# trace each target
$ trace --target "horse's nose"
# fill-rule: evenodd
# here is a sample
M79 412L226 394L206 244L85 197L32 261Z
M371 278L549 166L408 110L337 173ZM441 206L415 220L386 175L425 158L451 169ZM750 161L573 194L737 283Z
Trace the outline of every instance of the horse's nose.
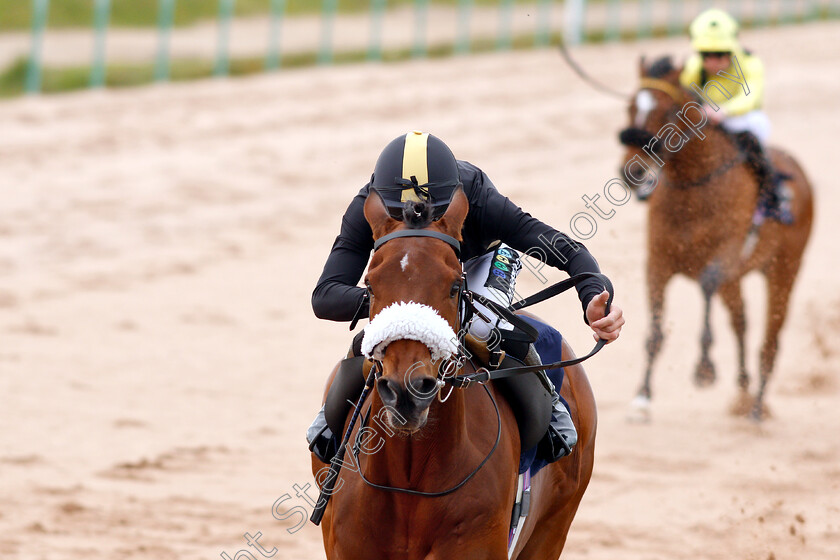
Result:
M437 390L438 386L437 379L429 376L425 376L411 380L409 391L415 398L423 400L432 398Z
M405 388L398 382L385 377L380 378L377 382L377 389L383 404L396 408L400 405L407 405L422 406L424 402L433 398L438 388L438 384L436 378L428 376L418 376L406 381L408 381Z
M390 407L395 408L401 391L398 383L384 377L377 380L377 388L380 398L385 405Z
M634 169L626 170L628 169L623 169L619 171L624 174L626 179L634 184L639 184L644 180L645 176L644 170L640 169Z

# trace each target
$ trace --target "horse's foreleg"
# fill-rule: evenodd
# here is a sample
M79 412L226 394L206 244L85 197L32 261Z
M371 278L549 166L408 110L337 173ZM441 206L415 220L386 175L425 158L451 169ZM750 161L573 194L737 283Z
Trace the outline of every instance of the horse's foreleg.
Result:
M702 272L699 279L704 299L704 309L703 330L701 336L701 353L700 360L696 368L694 377L695 383L699 388L711 385L716 379L715 367L710 358L709 354L713 341L711 326L711 301L721 282L721 268L718 264L713 262L706 267Z
M738 347L738 363L739 373L737 379L738 387L745 392L749 389L749 376L746 369L746 349L745 345L746 323L744 304L740 287L740 282L737 280L721 285L719 293L730 314L730 319L731 325L736 336Z
M647 361L643 380L631 405L630 420L648 420L650 403L652 395L651 381L654 362L662 347L664 338L662 326L664 303L664 290L671 275L658 273L655 266L649 265L648 276L648 302L650 307L651 321L649 334L646 343L646 349Z
M746 347L745 343L746 321L742 296L740 286L740 282L736 280L722 285L719 291L720 295L730 314L731 325L735 333L738 345L738 365L739 371L737 382L741 391L732 404L730 410L732 414L739 416L745 416L750 412L753 402L748 390L750 381L746 368Z
M762 419L766 414L763 403L764 396L769 379L772 374L778 349L778 336L786 318L789 299L799 264L798 260L793 263L777 263L770 267L765 273L768 285L767 294L768 299L765 337L760 356L760 378L758 392L752 408L751 415L756 421Z

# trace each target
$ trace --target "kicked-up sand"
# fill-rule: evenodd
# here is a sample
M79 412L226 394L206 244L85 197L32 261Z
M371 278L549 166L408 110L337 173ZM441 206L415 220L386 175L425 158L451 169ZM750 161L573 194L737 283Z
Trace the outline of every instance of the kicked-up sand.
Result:
M616 173L622 151L615 137L627 120L625 104L592 90L571 72L554 49L405 63L310 69L242 79L15 100L0 106L0 558L56 560L246 558L246 535L283 560L323 559L320 529L301 522L314 492L304 432L320 404L324 380L351 340L347 325L316 320L308 302L347 204L369 176L380 149L399 133L420 128L441 136L459 156L484 168L501 191L539 218L567 232L571 216L586 210L581 196L597 194ZM743 33L744 43L761 53L767 67L767 111L774 125L773 140L798 157L814 183L817 204L814 231L795 290L767 400L773 416L760 425L727 413L737 393L735 347L723 306L713 307L718 384L701 392L690 381L699 350L701 296L698 286L677 278L667 292L666 345L656 367L651 423L631 424L624 419L642 373L647 317L643 276L645 205L634 200L615 209L587 245L613 280L628 322L619 341L585 364L600 408L595 473L570 532L565 557L596 560L753 559L836 560L840 555L840 281L836 132L840 124L839 53L832 49L840 24L819 23ZM573 53L590 73L621 91L633 91L639 53L688 55L687 40L582 47ZM582 351L592 344L575 296L565 296L535 307ZM749 316L749 370L755 376L764 309L764 281L752 275L744 284ZM530 293L541 285L524 270L519 292Z

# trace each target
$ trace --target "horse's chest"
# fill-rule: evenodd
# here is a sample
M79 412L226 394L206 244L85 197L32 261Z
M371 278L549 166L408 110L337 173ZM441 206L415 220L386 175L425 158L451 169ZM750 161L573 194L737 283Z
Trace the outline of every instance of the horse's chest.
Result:
M429 500L409 505L397 503L402 501L401 497L390 495L382 500L368 501L368 508L372 515L355 515L345 517L336 528L341 535L352 535L352 538L337 539L336 546L330 558L366 560L372 558L379 560L448 560L454 558L482 558L487 549L504 549L506 528L502 526L502 517L488 513L492 508L473 504L467 509L462 499L459 504L443 507ZM473 554L464 555L465 551L477 547ZM503 537L500 541L495 537L496 532ZM498 531L488 529L498 526ZM481 540L476 535L484 535Z
M655 217L651 216L648 232L650 253L655 258L668 258L687 265L692 261L699 259L705 260L731 239L731 230L723 227L709 216L705 215L695 217L687 214L677 215L670 213Z

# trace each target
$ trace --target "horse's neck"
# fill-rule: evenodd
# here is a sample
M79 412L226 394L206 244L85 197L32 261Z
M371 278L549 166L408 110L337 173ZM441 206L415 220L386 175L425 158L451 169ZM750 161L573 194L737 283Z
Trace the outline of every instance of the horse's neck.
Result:
M384 443L378 451L360 459L360 465L366 477L377 483L415 489L421 481L430 478L443 487L449 480L453 471L452 466L463 462L463 448L468 443L466 437L466 401L462 390L455 389L445 403L434 402L431 406L427 423L418 433L410 436L391 432L387 426L380 424L373 429L383 431ZM376 417L383 409L381 402L376 395L372 404L372 417Z
M667 183L679 189L680 185L699 183L697 187L713 189L718 182L713 180L703 181L714 173L716 169L729 164L733 158L737 157L738 149L723 129L717 126L708 126L701 131L705 137L701 138L687 131L683 131L690 136L690 140L685 144L670 158L664 162L662 171Z

